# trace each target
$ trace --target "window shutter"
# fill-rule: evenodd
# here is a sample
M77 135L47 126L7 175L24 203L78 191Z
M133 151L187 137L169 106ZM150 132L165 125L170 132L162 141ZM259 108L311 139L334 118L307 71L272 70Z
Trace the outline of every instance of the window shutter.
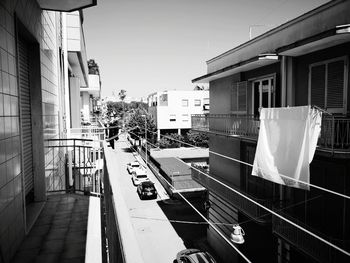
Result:
M238 94L237 87L235 84L232 89L231 100L231 111L235 112L236 111L238 110L237 99Z
M345 61L342 60L338 61L332 62L328 64L327 85L327 108L336 108L341 109L343 108L343 104L344 82L344 62Z
M321 107L321 108L325 108L325 79L326 65L322 64L324 65L320 65L311 67L311 105L315 105Z
M247 82L245 81L246 82L241 82L237 83L238 97L238 111L242 111L246 112L247 106Z

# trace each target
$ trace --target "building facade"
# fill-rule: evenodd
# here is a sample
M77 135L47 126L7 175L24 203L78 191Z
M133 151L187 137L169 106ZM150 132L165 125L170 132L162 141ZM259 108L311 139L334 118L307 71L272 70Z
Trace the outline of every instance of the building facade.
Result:
M67 36L67 14L60 11L73 11L84 7L82 3L67 1L38 1L32 0L10 1L0 0L0 156L0 262L9 262L25 236L33 225L46 199L46 192L54 187L53 174L62 172L62 167L58 167L56 161L59 157L49 149L45 147L47 139L64 138L70 126L69 117L74 110L70 106L70 93L75 87L69 85L70 77L74 75L75 65L68 61ZM85 1L84 5L90 2L92 6L97 1Z
M193 80L194 83L210 83L210 115L192 116L192 129L209 133L209 143L210 151L252 164L254 160L259 128L259 108L314 105L327 111L323 115L321 133L314 158L310 165L310 183L347 195L350 193L350 182L348 177L350 170L350 141L348 135L350 131L349 80L350 31L350 1L334 0L321 6L207 61L208 73ZM246 234L244 244L236 246L253 262L345 262L350 259L346 254L269 212L233 191L203 176L196 176L208 189L210 206L208 217L211 222L240 223ZM260 204L270 209L345 251L350 251L350 219L349 200L312 187L309 191L280 185L251 175L252 168L247 165L210 153L210 175ZM222 262L240 262L241 257L209 226L207 234L210 243L222 257ZM223 225L217 227L229 238L233 227Z
M209 90L180 91L174 90L172 91L167 91L154 93L148 96L148 110L155 121L159 140L162 134L171 133L176 133L180 134L188 131L191 127L191 114L203 114L209 111Z

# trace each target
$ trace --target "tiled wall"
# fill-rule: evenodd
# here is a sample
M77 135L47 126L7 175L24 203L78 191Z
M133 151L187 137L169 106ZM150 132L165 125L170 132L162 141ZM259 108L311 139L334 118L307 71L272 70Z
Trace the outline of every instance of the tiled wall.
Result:
M44 138L52 138L57 137L59 132L58 119L58 86L59 71L58 64L58 52L59 34L56 30L56 26L60 24L59 13L42 11L35 0L0 0L0 123L0 262L3 258L7 262L17 249L24 236L24 211L22 191L20 131L19 114L19 106L16 65L15 12L19 19L40 44L41 77L42 91L42 105ZM54 154L49 151L45 151L45 165L52 164Z

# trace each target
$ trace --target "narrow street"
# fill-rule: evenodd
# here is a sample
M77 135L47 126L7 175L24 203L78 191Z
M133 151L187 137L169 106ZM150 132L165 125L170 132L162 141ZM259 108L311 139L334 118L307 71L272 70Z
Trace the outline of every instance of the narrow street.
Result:
M162 186L158 181L152 172L148 168L148 175L150 180L154 182L158 193L157 199L145 200L141 200L136 191L136 187L132 184L131 176L126 169L126 163L137 160L144 164L143 160L138 155L130 149L130 145L125 136L123 134L115 144L115 150L113 150L116 162L118 162L119 171L115 171L115 175L109 176L118 176L118 181L128 209L130 218L144 261L145 262L173 262L176 256L177 252L194 244L195 239L202 239L205 235L206 225L194 225L179 223L169 222L169 220L184 220L184 218L189 221L203 221L189 206L182 202L177 200L171 200Z

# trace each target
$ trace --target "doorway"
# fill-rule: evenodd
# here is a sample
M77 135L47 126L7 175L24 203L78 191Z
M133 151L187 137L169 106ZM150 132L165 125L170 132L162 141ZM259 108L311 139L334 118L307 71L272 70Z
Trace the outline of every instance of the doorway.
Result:
M252 103L253 107L252 111L254 115L255 116L259 116L260 109L263 108L268 108L275 107L275 78L273 77L266 77L268 78L263 78L252 81L252 90L253 98L252 96L253 101Z

